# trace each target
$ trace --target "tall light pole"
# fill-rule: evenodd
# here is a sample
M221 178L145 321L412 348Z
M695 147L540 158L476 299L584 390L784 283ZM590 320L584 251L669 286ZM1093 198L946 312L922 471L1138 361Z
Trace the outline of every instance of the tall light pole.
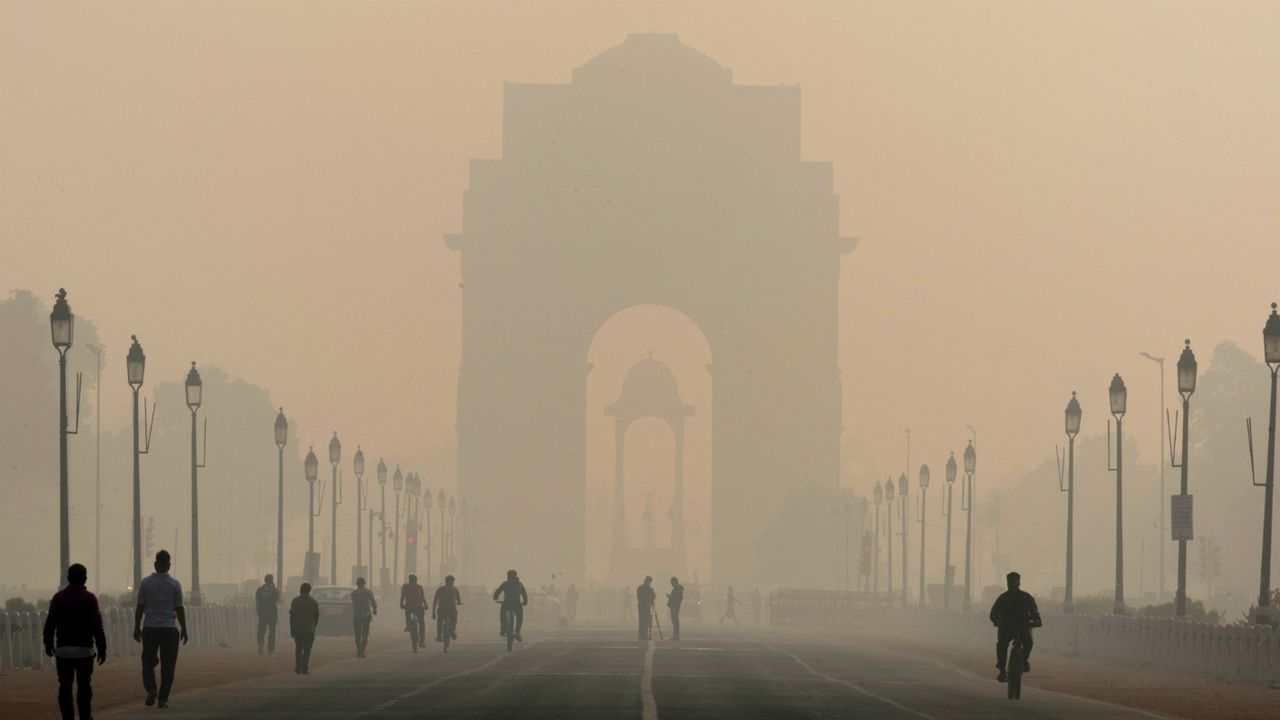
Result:
M1195 392L1197 377L1197 364L1188 339L1177 363L1178 390L1183 400L1182 450L1180 467L1181 473L1180 500L1185 506L1190 516L1192 497L1188 494L1189 422L1189 398ZM1184 617L1186 613L1186 544L1188 539L1185 532L1178 540L1178 587L1175 601L1177 617Z
M907 477L904 472L899 479L898 495L900 500L900 512L901 528L900 532L902 549L902 603L904 607L908 605L908 554L907 550L908 530L908 509L909 485Z
M920 525L920 557L918 603L919 607L924 607L926 603L925 580L925 539L926 517L925 513L926 507L926 496L930 481L930 471L928 465L924 464L919 468L920 504L918 518Z
M873 552L873 597L878 595L878 585L880 522L880 508L883 498L883 491L881 485L877 482L875 485L873 493L873 502L875 509L875 536Z
M1260 583L1256 620L1259 624L1270 624L1272 620L1270 609L1271 598L1270 577L1272 541L1272 529L1276 434L1277 398L1277 374L1280 370L1280 318L1277 314L1277 304L1273 303L1271 313L1264 328L1264 359L1271 372L1271 380L1267 459L1265 481Z
M140 489L140 455L146 452L140 444L139 409L139 392L144 380L146 357L135 335L131 336L132 344L127 354L126 363L128 381L132 391L133 427L133 486L132 491L133 567L133 580L132 589L136 592L141 580L142 572L142 527Z
M285 577L283 573L283 517L284 489L283 466L283 449L287 443L288 433L288 423L281 407L274 424L274 437L278 450L278 492L277 515L277 544L276 581L281 588L285 587Z
M393 487L396 496L393 532L394 543L393 554L394 559L392 572L393 576L393 585L399 582L399 550L401 542L400 529L400 499L404 481L404 476L399 466L397 466L393 478Z
M449 511L448 532L448 556L456 562L456 551L455 547L456 535L456 523L455 518L457 509L456 496L450 498L448 507Z
M385 489L388 471L384 460L380 457L377 469L377 476L380 489L380 498L381 498L379 515L381 519L380 546L381 561L379 583L384 594L389 592L389 579L386 564L386 539L387 531L385 499Z
M59 438L60 482L59 488L60 506L59 512L60 552L57 587L61 589L67 585L66 572L70 564L69 533L69 490L68 435L72 434L68 428L67 397L67 362L66 355L73 343L74 317L66 300L66 289L60 289L56 295L55 303L50 315L50 322L52 343L59 355Z
M1115 572L1115 595L1113 607L1113 613L1117 615L1125 614L1123 579L1123 514L1122 475L1123 471L1122 450L1122 420L1127 407L1127 391L1121 376L1116 372L1109 388L1110 410L1116 421L1116 459L1114 467L1108 468L1116 473L1116 549ZM1110 440L1107 447L1110 449Z
M442 576L448 572L446 565L446 549L447 545L446 536L446 526L445 513L447 509L446 496L443 488L438 490L437 499L437 506L440 512L440 571Z
M1158 543L1159 547L1159 570L1158 574L1159 590L1159 597L1163 600L1166 586L1165 581L1165 548L1167 535L1165 519L1166 513L1164 506L1166 496L1165 483L1165 467L1162 460L1158 463L1160 468L1159 525L1160 539ZM1145 352L1139 352L1140 355L1158 364L1160 373L1160 457L1163 458L1165 453L1166 419L1165 392L1164 357L1157 357Z
M893 504L895 492L894 483L891 476L885 481L885 495L887 524L886 528L887 548L887 590L889 603L892 604L894 594L892 585L893 575L893 566L892 551L893 547L892 536Z
M198 500L198 468L203 467L197 460L197 415L202 402L202 382L193 360L185 382L186 402L191 414L191 550L192 586L190 598L192 604L198 606L202 601L199 574L199 523Z
M426 576L429 582L431 582L432 572L432 549L434 545L432 538L431 523L431 513L433 502L430 489L425 487L423 497L424 508L426 512L425 535L425 547L423 548L426 559Z
M331 490L331 570L329 578L331 584L338 584L337 573L336 538L337 506L341 504L342 496L341 487L338 477L338 466L341 456L341 446L335 430L328 446L329 456L332 471Z
M973 504L975 494L974 483L974 476L976 465L976 453L972 439L964 452L964 469L966 477L966 486L962 493L962 509L966 511L967 530L966 535L965 564L965 593L963 607L968 612L971 608L972 595L971 591L972 549L972 526Z
M318 479L318 459L312 446L304 460L304 476L309 487L308 536L308 550L304 567L304 577L307 582L317 582L319 560L315 553L314 532L315 518L319 514L315 498L315 486Z
M356 542L355 569L357 573L363 558L362 536L363 532L363 515L365 511L366 500L364 495L363 476L365 468L364 455L359 444L353 459L353 468L357 478L356 499L356 517L357 521L356 532ZM371 577L368 584L372 586ZM355 578L351 579L353 586Z
M947 520L946 528L944 566L944 585L943 608L949 608L949 603L952 592L953 574L951 562L952 512L953 487L957 476L957 464L952 451L946 465L946 509L945 516Z
M101 592L101 481L100 444L101 408L101 385L102 355L103 347L99 345L87 345L89 349L96 354L96 363L95 390L96 394L95 405L95 554L94 581L95 590Z
M1074 538L1073 534L1074 514L1074 442L1080 428L1082 412L1074 390L1064 412L1065 431L1068 437L1067 470L1067 484L1063 488L1060 475L1060 490L1067 493L1066 563L1065 588L1063 614L1073 614L1073 558Z

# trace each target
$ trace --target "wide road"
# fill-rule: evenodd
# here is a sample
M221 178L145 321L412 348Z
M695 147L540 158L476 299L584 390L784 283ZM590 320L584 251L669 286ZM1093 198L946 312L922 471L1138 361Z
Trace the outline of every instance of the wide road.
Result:
M1076 718L1111 720L1160 717L1155 715L1026 687L1020 702L1006 700L1003 686L922 656L823 641L784 632L742 628L705 628L693 625L682 642L638 643L627 629L564 630L541 636L532 627L510 655L500 637L463 637L446 656L434 642L427 652L412 654L407 646L314 668L309 676L275 675L224 686L175 694L163 716L189 718L261 719L392 718L600 718L606 720L641 720L825 718L905 719ZM98 714L115 718L155 718L158 709L136 706Z

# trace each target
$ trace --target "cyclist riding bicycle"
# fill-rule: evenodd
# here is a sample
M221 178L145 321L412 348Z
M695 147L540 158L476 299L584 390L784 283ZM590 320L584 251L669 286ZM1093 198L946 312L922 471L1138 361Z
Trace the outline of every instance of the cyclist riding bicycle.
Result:
M462 604L459 590L455 585L455 579L452 574L445 577L445 585L438 587L434 595L431 616L433 620L437 620L437 642L443 642L443 627L450 627L450 638L456 641L457 611L457 606Z
M515 622L514 636L517 641L522 641L521 632L523 621L523 606L528 605L528 595L515 570L509 570L507 574L507 580L494 591L493 600L501 603L500 614L500 636L506 637L505 613L509 611L513 613Z
M414 622L416 618L416 631L421 645L421 638L426 634L424 629L426 605L425 594L423 587L417 583L417 575L409 574L407 583L402 586L400 598L400 607L404 609L406 622L405 630L410 633L415 631Z
M1031 628L1041 626L1041 619L1035 600L1032 595L1020 589L1020 573L1011 572L1006 575L1008 590L997 598L990 612L990 620L998 629L998 637L996 649L998 676L997 680L1004 683L1007 679L1006 666L1009 645L1017 636L1023 648L1023 672L1030 672L1029 655L1033 645Z

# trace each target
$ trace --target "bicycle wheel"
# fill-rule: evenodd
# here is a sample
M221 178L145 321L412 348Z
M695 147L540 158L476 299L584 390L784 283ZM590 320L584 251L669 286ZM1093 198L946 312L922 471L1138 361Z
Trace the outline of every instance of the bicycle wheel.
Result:
M512 652L514 643L515 629L515 613L507 613L506 630L506 634L507 648L508 652Z
M418 653L419 641L419 625L415 617L414 619L410 621L410 631L412 651L414 653Z
M1020 700L1021 678L1023 671L1023 658L1020 643L1015 642L1011 645L1008 663L1007 664L1008 669L1007 690L1009 699Z

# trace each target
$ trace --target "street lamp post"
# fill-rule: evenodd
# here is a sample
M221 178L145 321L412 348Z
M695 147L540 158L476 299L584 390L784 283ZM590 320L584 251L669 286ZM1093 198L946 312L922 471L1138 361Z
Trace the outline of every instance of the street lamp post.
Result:
M909 493L908 480L906 474L902 473L899 479L898 495L900 500L900 512L901 528L900 532L902 549L902 594L902 603L904 607L908 605L908 554L907 550L908 538L908 505L907 500Z
M1183 503L1190 505L1188 469L1189 449L1189 398L1195 392L1197 377L1197 364L1188 339L1177 363L1178 390L1183 400L1183 414L1181 463L1176 465L1181 471L1181 480L1180 495ZM1186 548L1187 538L1184 533L1178 540L1178 586L1175 600L1177 617L1186 617Z
M883 498L883 491L881 485L877 482L875 485L873 493L873 503L875 507L875 537L873 551L873 597L878 595L878 589L879 549L880 527L880 508Z
M1073 559L1074 537L1073 533L1074 515L1074 442L1080 428L1082 412L1074 390L1064 412L1065 431L1068 437L1067 470L1067 480L1065 489L1062 485L1060 474L1060 490L1067 493L1066 563L1066 572L1063 612L1067 614L1073 614Z
M332 470L331 491L331 571L329 578L331 584L338 584L337 573L336 538L337 507L341 502L342 492L338 477L338 466L341 455L341 446L335 430L328 447L329 455Z
M1272 541L1272 527L1276 437L1277 395L1277 374L1280 370L1280 318L1277 314L1277 304L1273 303L1271 313L1264 328L1264 359L1271 372L1271 379L1267 458L1266 465L1260 582L1256 619L1259 624L1272 622L1270 609L1271 599L1270 576Z
M387 574L386 559L386 542L387 528L385 508L385 488L387 480L387 466L381 457L377 467L377 476L380 489L380 507L379 516L381 520L380 545L381 562L380 569L380 585L384 594L389 592L389 578Z
M974 484L974 476L976 465L976 453L972 438L964 453L964 470L966 477L966 488L962 490L962 509L966 511L967 528L966 537L965 560L966 567L965 574L965 592L963 608L966 612L971 609L972 531L973 502L975 493Z
M393 478L393 487L396 496L394 521L393 526L393 567L392 571L393 579L393 585L399 582L399 549L401 541L400 530L400 498L404 483L404 477L401 469L397 465Z
M359 444L353 459L353 468L357 478L356 499L356 517L357 521L356 532L356 543L355 570L358 574L358 569L363 558L362 538L363 532L362 522L366 506L366 500L364 495L363 476L365 468L364 455ZM371 579L367 578L368 584L372 586ZM354 576L351 584L354 584Z
M952 592L953 576L951 561L952 513L953 488L957 475L957 464L952 451L946 465L946 507L945 516L947 520L946 528L944 566L944 585L943 608L949 608L949 603Z
M142 528L140 489L140 455L145 454L149 447L149 430L147 434L147 448L143 448L140 442L139 412L139 392L144 380L146 357L135 335L131 336L132 344L127 354L126 363L128 381L132 391L133 411L133 470L132 515L133 539L133 582L132 589L136 592L142 577Z
M437 499L437 506L440 512L440 571L442 576L448 572L446 564L446 549L447 545L446 536L446 526L445 513L447 509L446 496L443 488L438 490Z
M66 572L70 564L69 531L69 489L68 434L75 434L68 429L67 396L67 362L66 355L73 342L74 317L67 302L65 289L60 289L56 296L55 303L50 315L50 322L52 343L59 355L59 459L60 463L59 508L60 557L58 571L59 579L56 587L62 588L67 585ZM78 431L79 387L77 397L77 429Z
M277 556L275 580L280 587L284 587L285 579L283 572L283 514L284 490L283 467L283 449L287 443L288 433L288 423L281 407L274 424L274 437L278 450L278 491L277 514Z
M1116 372L1109 388L1110 410L1116 421L1116 456L1115 465L1108 468L1116 473L1116 549L1115 572L1115 595L1113 607L1113 613L1117 615L1125 614L1123 579L1123 514L1122 475L1123 471L1122 448L1122 420L1127 408L1127 391L1121 376ZM1108 451L1110 451L1110 443L1108 439Z
M426 560L426 576L429 582L431 581L432 571L432 548L434 544L432 540L431 521L431 512L433 503L431 491L426 487L423 502L426 513L425 534L426 545L424 549Z
M893 513L892 509L895 493L894 483L891 476L885 481L885 492L887 524L886 528L887 548L887 590L889 603L892 604L894 594L892 585L893 575L893 566L892 551L893 547L892 536L892 527Z
M193 360L185 382L186 402L191 414L191 549L192 587L190 595L191 604L198 606L202 603L202 597L199 575L199 522L198 499L198 469L205 465L197 461L197 415L202 402L202 382ZM206 455L207 453L207 417L206 419Z
M918 605L923 608L926 602L925 581L925 542L926 496L930 481L930 471L928 465L924 463L919 470L920 506L918 513L918 518L920 525L920 556Z
M457 509L456 496L449 499L448 544L448 556L456 562L456 536L455 532L456 528L456 523L455 518Z
M318 559L312 560L315 555L314 533L315 519L318 514L315 497L315 487L318 477L318 459L312 446L306 456L304 462L304 476L309 488L308 533L308 550L304 567L304 577L307 582L314 582L318 579L314 576L318 573Z
M1159 523L1159 570L1158 574L1159 596L1163 601L1165 590L1165 571L1166 567L1165 556L1166 531L1164 501L1166 496L1165 485L1165 467L1162 460L1158 463L1160 468ZM1166 416L1164 366L1165 357L1159 357L1140 351L1140 355L1158 364L1160 376L1160 457L1163 458L1165 451L1166 434L1165 430Z

